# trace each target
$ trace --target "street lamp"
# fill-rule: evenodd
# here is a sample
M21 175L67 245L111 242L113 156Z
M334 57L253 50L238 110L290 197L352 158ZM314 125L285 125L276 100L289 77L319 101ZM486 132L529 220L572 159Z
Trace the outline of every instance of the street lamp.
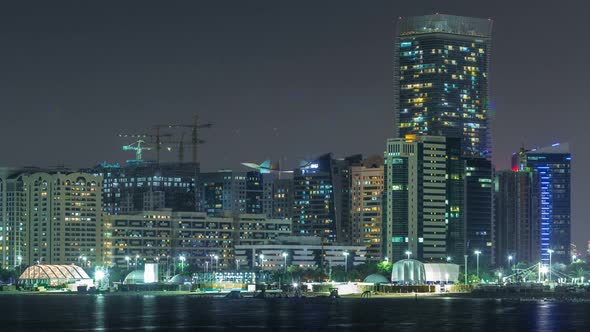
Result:
M218 271L219 269L219 265L218 261L219 257L220 256L216 255L214 257L217 269Z
M447 256L446 259L447 262L451 262L452 258L449 256Z
M135 257L135 261L136 269L138 266L138 260L140 257L141 256L137 255Z
M21 273L22 260L22 256L20 255L18 256L17 257L18 262L19 274Z
M236 265L236 271L239 271L239 259L235 259Z
M406 251L405 254L407 255L407 259L409 260L412 253L411 251Z
M129 270L129 266L130 258L129 256L125 256L125 259L127 263L127 270Z
M182 255L181 254L179 258L181 262L181 272L184 272L184 263L186 259L186 257Z
M549 254L549 282L551 282L552 278L552 269L551 271L552 263L552 253L555 251L551 249L548 249L547 251Z
M284 259L284 270L286 274L287 271L287 260L288 254L287 252L283 252L282 255Z
M261 254L259 255L260 263L261 270L263 270L263 264L264 258L264 254Z
M347 261L349 254L349 253L345 251L344 253L343 251L343 253L345 260L345 273L347 273L347 265L348 267Z
M467 285L468 279L467 269L468 255L464 255L464 261L465 259L464 266L464 273L465 285Z
M477 264L476 262L477 270L477 276L479 280L479 256L481 253L481 251L477 250L475 250L476 260Z

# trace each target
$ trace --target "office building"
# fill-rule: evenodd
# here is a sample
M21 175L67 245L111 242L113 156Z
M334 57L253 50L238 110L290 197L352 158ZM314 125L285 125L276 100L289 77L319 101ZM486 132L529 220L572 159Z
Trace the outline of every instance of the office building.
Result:
M366 256L368 261L379 262L385 257L382 254L382 201L384 181L384 175L383 158L379 156L362 161L362 166L351 166L351 186L350 190L351 204L352 245L365 245L367 251Z
M195 180L199 170L198 164L188 163L166 163L143 162L139 163L132 163L125 166L103 163L91 169L84 171L103 178L103 211L109 214L125 214L147 210L163 209L167 208L180 211L196 211Z
M293 223L294 233L303 236L317 236L328 242L349 243L351 231L350 214L350 167L360 163L362 156L358 155L342 159L333 159L331 154L325 154L310 162L306 162L303 166L294 170L293 190L294 194Z
M490 160L483 158L464 157L465 167L465 175L464 179L465 187L464 207L465 241L465 254L472 255L477 251L481 252L479 259L481 266L487 266L494 263L493 246L493 221L494 215L493 188L492 184L494 179L492 164Z
M236 172L229 170L221 170L216 172L200 173L197 180L197 211L215 215L220 215L229 212L236 214L242 214L246 213L255 214L259 214L263 212L263 185L262 174L256 171L244 172Z
M292 229L291 220L286 218L280 219L271 219L262 214L243 214L236 217L235 238L234 243L239 244L251 245L258 244L264 244L274 240L279 237L291 235Z
M490 156L490 112L488 104L488 78L491 44L492 20L438 14L424 16L399 18L397 29L397 36L394 48L394 112L396 119L396 137L404 138L406 134L441 136L461 139L462 154L470 156Z
M122 267L141 265L145 263L158 262L167 273L183 259L183 264L192 264L204 269L220 269L235 268L235 263L233 249L235 244L262 244L270 242L279 237L291 234L291 221L284 219L268 219L265 215L248 214L234 215L227 213L222 216L209 216L205 213L195 212L178 212L167 209L153 211L144 211L140 213L125 215L113 215L107 217L108 233L105 247L109 249L108 259L111 265Z
M541 207L541 235L540 242L541 249L540 256L543 263L548 264L551 256L552 261L566 264L571 261L570 245L571 241L571 156L568 143L556 143L548 147L538 148L527 151L523 149L518 153L513 155L512 168L518 170L529 170L538 172L540 185Z
M536 264L540 258L540 219L541 215L540 204L540 188L539 175L536 171L515 169L502 171L496 175L495 186L495 194L496 206L494 235L496 266L505 266L508 262L508 257L512 256L511 260Z
M459 140L436 136L423 136L407 135L404 139L388 139L385 155L385 192L383 232L384 255L395 261L405 258L409 255L418 260L447 260L447 227L451 223L449 213L454 213L453 217L457 219L461 218L461 206L449 205L449 193L456 190L449 190L448 177L456 174L448 160L461 157L457 155L452 155L453 152L459 153Z

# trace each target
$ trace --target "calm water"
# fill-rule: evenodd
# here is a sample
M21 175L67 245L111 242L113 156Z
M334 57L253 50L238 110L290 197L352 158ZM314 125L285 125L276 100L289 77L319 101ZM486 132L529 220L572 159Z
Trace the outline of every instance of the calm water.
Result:
M156 330L160 331L181 330L282 330L315 331L321 330L356 331L380 330L391 331L590 331L590 303L532 303L507 304L494 300L432 298L415 300L411 299L340 299L334 303L317 299L272 299L268 300L246 299L235 300L198 298L193 296L115 295L0 295L0 331L67 331Z

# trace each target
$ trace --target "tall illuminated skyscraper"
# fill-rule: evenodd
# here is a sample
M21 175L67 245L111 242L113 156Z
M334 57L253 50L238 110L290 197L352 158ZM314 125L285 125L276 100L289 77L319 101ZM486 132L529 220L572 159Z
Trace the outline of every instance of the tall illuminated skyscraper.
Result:
M558 262L566 264L571 261L570 249L571 241L571 156L568 143L556 143L551 146L524 151L524 147L518 154L513 155L512 163L513 170L529 170L537 172L539 177L539 188L541 200L540 207L540 256L543 263L548 264L551 256L553 262Z
M488 70L490 59L492 20L437 14L417 17L401 18L398 22L398 34L395 44L394 69L394 109L396 120L396 136L402 138L409 134L438 136L461 138L462 155L490 157L490 138L488 95Z

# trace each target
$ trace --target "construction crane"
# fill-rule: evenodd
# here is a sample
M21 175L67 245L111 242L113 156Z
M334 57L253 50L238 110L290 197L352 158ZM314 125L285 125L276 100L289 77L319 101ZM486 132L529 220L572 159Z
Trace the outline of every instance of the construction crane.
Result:
M136 151L136 159L134 160L129 160L126 162L131 163L139 163L143 162L142 156L142 152L152 150L152 148L148 146L144 146L145 142L144 140L140 139L136 141L135 142L128 145L124 145L123 148L124 151L129 151L131 150Z
M192 148L193 158L192 162L196 164L198 161L198 145L206 142L206 141L199 139L199 129L208 128L212 127L212 123L201 124L199 123L198 116L194 115L192 124L171 124L155 125L156 135L159 135L160 129L165 128L170 128L168 129L177 128L190 128L192 132L192 138L190 142L192 144ZM184 148L183 143L179 143L179 159L183 159L184 154L183 150Z
M158 164L160 161L160 153L162 141L163 136L164 137L171 137L174 135L168 133L162 134L158 131L154 134L147 134L143 133L135 134L120 134L117 136L124 138L137 138L141 140L142 139L150 139L150 143L154 144L156 152L156 159ZM148 149L152 151L152 148Z

